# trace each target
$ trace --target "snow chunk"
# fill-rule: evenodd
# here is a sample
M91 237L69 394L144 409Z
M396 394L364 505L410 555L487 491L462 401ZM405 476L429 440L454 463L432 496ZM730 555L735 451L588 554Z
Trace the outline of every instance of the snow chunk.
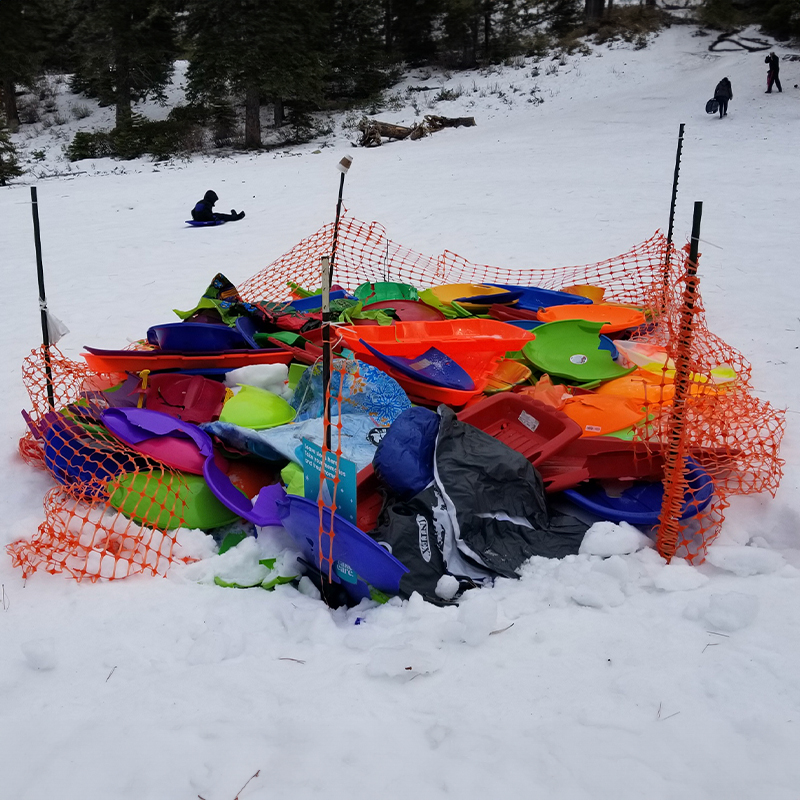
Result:
M454 598L459 589L459 582L453 575L444 575L438 580L435 592L438 597L444 600L450 600Z
M616 580L623 586L629 582L631 578L631 571L628 562L620 556L615 555L606 559L600 560L593 560L592 567L593 572L605 574Z
M283 364L260 364L258 365L250 365L232 370L226 374L224 383L227 387L232 388L238 385L248 385L267 390L286 398L291 396L292 392L287 386L288 374L288 367Z
M615 607L621 605L624 601L624 594L621 589L620 582L610 575L594 571L586 575L582 583L571 588L570 595L576 604L594 608Z
M708 549L707 561L716 567L743 577L759 574L767 574L775 572L785 564L784 558L777 552L749 546L713 546Z
M310 579L306 576L303 576L300 580L297 588L300 593L313 599L321 601L322 597L320 592Z
M22 642L20 646L27 664L31 669L44 671L54 669L57 664L54 643L52 639L49 637Z
M610 556L630 554L642 549L653 546L652 541L635 527L623 521L618 524L608 521L601 521L595 523L590 527L580 545L579 554L586 555Z
M490 633L497 628L498 609L496 601L486 592L478 590L473 590L466 594L464 600L459 607L458 620L464 627L462 634L463 641L472 646L477 646L487 639Z
M711 594L708 606L703 615L703 619L712 629L725 632L732 632L746 627L752 623L758 614L759 604L758 598L753 595L735 592L731 592L723 594Z
M699 588L708 582L709 578L698 571L684 560L679 558L673 558L653 579L654 586L658 589L669 592L693 590Z
M217 546L213 537L199 529L179 528L175 533L175 555L180 558L202 560L216 555Z

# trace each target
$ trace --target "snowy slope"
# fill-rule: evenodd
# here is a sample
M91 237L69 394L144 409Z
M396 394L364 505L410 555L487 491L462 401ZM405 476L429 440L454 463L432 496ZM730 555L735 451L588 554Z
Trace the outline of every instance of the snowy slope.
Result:
M623 252L667 223L678 124L687 123L675 232L679 244L688 237L694 200L704 201L700 276L710 327L752 360L758 394L787 409L786 473L777 497L739 498L729 510L720 543L704 566L666 565L650 550L603 560L587 556L528 564L521 579L468 595L457 610L395 601L377 610L334 612L291 589L236 591L206 585L211 562L174 572L168 580L138 578L86 586L38 573L26 582L0 557L0 766L5 796L35 800L44 797L229 800L257 770L240 798L515 796L552 798L795 798L800 794L798 652L800 533L798 414L798 249L800 62L783 61L783 94L763 95L766 69L761 53L708 53L707 42L682 26L665 31L641 51L621 46L486 74L409 75L407 85L432 85L418 113L407 104L377 118L410 124L425 113L475 116L478 125L370 150L351 150L352 129L337 118L333 135L293 150L155 165L148 162L80 162L81 175L38 182L49 307L72 329L60 347L74 357L84 344L115 348L193 304L217 270L240 283L333 217L338 179L335 164L345 151L356 159L347 179L345 204L353 217L383 222L391 239L427 255L450 249L477 263L516 267L590 263ZM20 362L40 339L28 187L21 182L0 191L0 247L6 290L3 369L1 544L34 534L49 478L23 465L16 452L26 398L19 380ZM193 203L213 186L222 206L246 209L245 221L213 230L190 230L181 225ZM722 75L731 77L734 94L727 119L705 116L704 105ZM432 102L440 88L460 88L457 100Z

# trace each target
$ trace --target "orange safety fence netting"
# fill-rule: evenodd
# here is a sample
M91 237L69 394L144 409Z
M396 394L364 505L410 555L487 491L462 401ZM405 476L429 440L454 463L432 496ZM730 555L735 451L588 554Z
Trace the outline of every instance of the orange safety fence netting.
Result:
M44 499L45 518L30 541L20 540L7 546L13 562L27 576L41 567L52 573L65 573L78 580L117 579L139 573L164 575L174 561L179 559L176 532L184 523L186 477L135 451L109 433L93 417L88 401L116 382L111 377L93 373L87 366L64 357L56 347L35 349L23 363L23 379L31 400L30 426L18 445L25 462L49 471L61 484L49 490ZM46 376L49 369L55 412L50 409Z
M653 460L654 454L667 462L666 498L676 507L700 512L661 521L656 545L662 554L700 562L719 531L731 495L777 490L783 469L778 452L784 429L783 413L752 394L749 363L740 353L709 331L699 291L688 306L685 297L688 253L670 248L660 232L623 254L594 264L547 269L507 269L474 264L448 250L436 257L425 256L392 242L379 222L364 223L345 216L340 222L333 281L351 291L365 281L401 281L421 288L443 283L501 283L556 289L585 285L605 290L604 301L647 307L649 321L632 335L632 340L664 347L669 358L688 363L684 402L674 405L666 392L648 406L648 417L636 427L632 437L641 443L637 458ZM121 442L103 440L99 452L88 452L79 430L91 425L91 419L70 420L79 427L54 430L47 392L45 353L42 347L23 362L23 379L31 400L31 421L40 438L26 432L19 444L23 459L63 478L64 465L52 454L61 454L72 466L68 483L52 489L45 498L45 519L32 539L15 542L7 550L26 576L41 567L51 572L65 572L76 579L119 578L135 573L164 574L180 556L176 530L183 525L187 486L181 475L136 453ZM334 225L320 229L238 287L243 301L289 300L292 283L311 289L319 287L320 257L331 253ZM60 410L110 385L113 377L99 374L49 348L55 410ZM686 469L669 470L669 464L684 465L690 456L713 481L713 498L686 482ZM126 477L92 478L107 463ZM662 388L675 382L674 376L665 369L654 378ZM691 335L688 349L680 328L691 320ZM318 535L333 535L321 521ZM338 463L342 450L331 443Z
M550 289L592 283L605 289L607 300L624 303L645 303L654 282L661 280L666 241L662 235L657 234L623 255L595 264L554 269L508 269L474 264L447 250L437 257L424 256L389 240L383 226L376 222L366 223L345 217L340 220L334 267L334 282L351 291L362 283L381 281L406 282L421 288L446 283L516 283ZM243 300L253 302L264 299L291 300L291 282L312 290L320 285L320 257L330 254L333 241L334 225L330 223L299 243L287 253L240 285L238 289Z

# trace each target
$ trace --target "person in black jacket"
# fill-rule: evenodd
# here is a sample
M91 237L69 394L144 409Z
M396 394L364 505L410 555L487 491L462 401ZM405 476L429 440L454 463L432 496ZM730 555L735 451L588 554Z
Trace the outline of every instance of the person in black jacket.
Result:
M203 197L194 207L191 213L193 220L200 222L229 221L235 221L241 219L245 216L245 212L237 212L232 209L230 214L218 213L213 211L213 207L218 200L218 195L212 190L208 190Z
M727 109L729 100L733 98L732 91L731 81L725 76L717 85L714 91L714 96L719 105L719 110L720 118L727 115Z
M782 92L782 89L779 77L779 71L780 67L779 58L773 50L765 59L765 63L768 65L767 88L766 93L771 93L773 82L779 91L777 92Z

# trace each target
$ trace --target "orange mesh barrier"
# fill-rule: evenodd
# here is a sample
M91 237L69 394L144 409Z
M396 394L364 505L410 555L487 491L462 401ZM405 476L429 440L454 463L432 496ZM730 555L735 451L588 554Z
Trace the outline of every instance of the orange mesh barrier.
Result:
M556 269L530 269L514 270L474 264L448 250L437 257L424 256L389 240L382 225L376 222L364 223L344 216L340 221L334 269L334 282L352 291L363 282L387 281L406 282L421 288L444 283L516 283L552 289L589 283L606 289L606 299L624 303L645 303L649 298L652 286L662 278L666 239L658 233L624 255L591 265ZM250 278L238 288L243 300L253 302L263 299L291 300L290 281L311 290L319 287L319 258L331 252L334 224L329 224L301 242L266 268Z
M708 330L699 290L686 302L687 252L667 249L666 237L658 233L625 254L590 265L558 268L514 270L474 264L448 250L437 257L424 256L390 241L380 224L341 219L335 262L335 282L351 290L365 281L404 281L420 288L443 283L480 282L518 284L553 289L587 285L606 291L604 300L647 307L650 322L635 332L634 341L663 346L668 357L683 365L684 375L672 392L654 392L663 401L648 403L648 416L632 434L642 444L637 457L651 465L653 453L663 457L666 467L664 508L669 512L659 525L657 547L665 557L682 556L698 564L719 530L731 495L777 490L783 469L777 453L784 430L783 413L751 394L749 362L737 351ZM52 454L61 454L74 471L66 484L52 489L45 498L45 518L32 540L12 543L7 550L26 576L41 567L50 572L64 572L76 579L119 578L141 572L164 575L176 558L176 529L185 523L185 487L180 476L117 442L103 439L101 452L88 455L68 434L63 441L53 435L43 350L37 350L23 363L23 379L31 399L31 422L51 445L27 432L19 443L24 460L58 475L63 466ZM313 290L318 286L320 257L330 252L334 225L327 225L238 287L244 301L289 300L292 282ZM60 410L102 388L112 385L119 376L99 375L50 348L55 410ZM687 481L689 457L713 480L713 496ZM126 484L90 477L110 458L116 470L127 473ZM677 378L665 369L655 379L671 389ZM692 329L690 338L680 335L687 325ZM331 536L320 523L319 537ZM332 445L338 460L342 448Z
M340 377L340 390L337 394L336 405L336 423L332 422L330 413L333 409L332 398L329 385L325 394L324 411L322 454L320 474L320 491L318 497L319 519L318 542L319 564L317 565L322 573L327 575L328 581L332 580L334 561L331 557L335 535L333 527L333 515L337 510L337 494L340 482L339 478L342 454L342 396L345 384L345 375L347 371L347 362L342 359L334 361L330 372L337 371ZM322 488L325 484L326 478L325 466L328 460L327 453L332 453L335 457L333 485L330 508L329 523L326 527L323 510L324 504ZM327 430L331 431L331 448L327 444ZM322 544L327 537L327 543Z
M742 355L708 330L697 278L690 276L688 247L670 253L670 263L661 287L653 286L648 304L657 311L658 325L646 338L664 345L675 366L676 401L660 409L655 421L641 430L641 437L665 453L665 495L657 541L659 550L667 558L677 555L696 563L703 561L708 546L717 535L731 496L767 491L774 495L780 482L783 464L778 453L785 426L784 414L751 394L751 366ZM682 503L691 506L697 492L686 484L686 458L693 458L712 479L716 491L713 505L691 519L682 522L676 514ZM737 380L724 382L731 374L735 374ZM682 402L678 397L679 391L686 398Z
M47 393L44 347L32 352L23 364L23 379L31 401L30 422L39 432L38 438L29 429L20 441L20 453L28 463L46 469L63 484L52 488L44 498L45 519L30 541L20 540L7 547L15 566L19 566L26 577L42 566L49 573L66 573L77 580L117 579L140 573L164 575L175 559L176 530L184 524L185 482L181 475L134 451L93 422L84 405L71 405L117 382L112 377L95 374L84 364L66 359L54 346L49 352L54 404L63 413L51 412Z

